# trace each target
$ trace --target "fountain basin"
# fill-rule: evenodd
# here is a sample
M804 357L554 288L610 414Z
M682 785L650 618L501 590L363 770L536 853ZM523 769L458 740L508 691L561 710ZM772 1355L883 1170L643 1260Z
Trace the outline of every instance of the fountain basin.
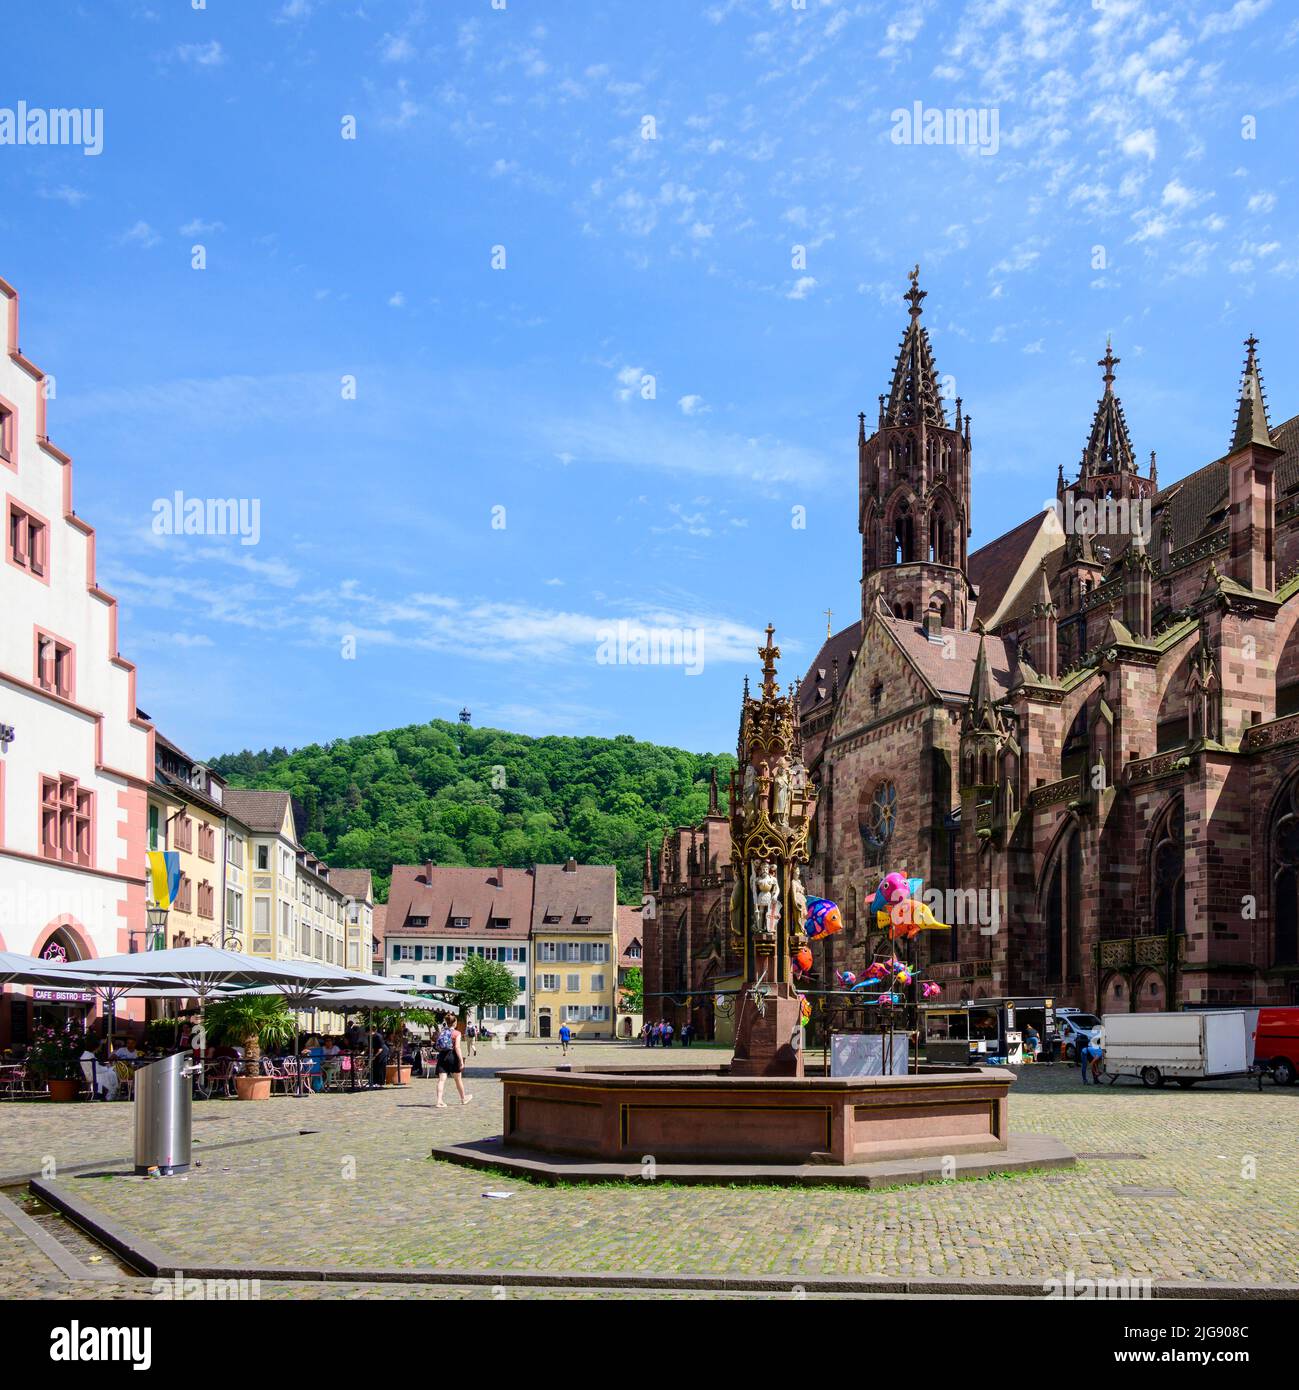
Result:
M917 1074L868 1078L733 1077L722 1067L674 1068L669 1072L577 1066L504 1072L504 1147L624 1164L639 1163L647 1156L674 1163L813 1164L854 1165L893 1159L997 1152L1009 1146L1008 1093L1015 1076L1004 1068L921 1068Z

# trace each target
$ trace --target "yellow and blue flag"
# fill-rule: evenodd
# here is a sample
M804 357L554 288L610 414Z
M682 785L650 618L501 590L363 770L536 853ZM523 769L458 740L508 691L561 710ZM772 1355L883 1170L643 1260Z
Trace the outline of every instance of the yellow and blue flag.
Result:
M156 906L170 908L179 889L180 877L179 853L172 851L148 851L148 858L153 900Z

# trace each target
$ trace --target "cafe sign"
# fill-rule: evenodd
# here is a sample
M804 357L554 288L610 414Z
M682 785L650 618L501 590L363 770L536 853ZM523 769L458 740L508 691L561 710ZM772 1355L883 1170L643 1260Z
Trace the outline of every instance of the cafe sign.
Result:
M45 988L34 988L32 995L33 1002L38 1003L69 1004L89 1004L95 1002L95 995L92 991L76 990L65 990Z

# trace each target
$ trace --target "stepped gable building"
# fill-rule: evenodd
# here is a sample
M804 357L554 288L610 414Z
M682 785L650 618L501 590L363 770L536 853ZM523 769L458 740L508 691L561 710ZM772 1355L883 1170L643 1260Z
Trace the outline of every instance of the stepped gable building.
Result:
M136 710L136 667L119 651L117 602L98 582L96 532L74 507L73 460L52 441L47 410L54 382L20 350L18 292L0 279L0 514L4 552L0 567L0 949L58 960L93 960L146 944L146 842L148 797L154 782L154 729ZM37 1024L61 1025L69 1017L66 1007L41 1001L42 991L0 990L0 1045L28 1043ZM123 1001L118 1017L143 1020L143 1001Z
M714 771L707 815L698 825L666 830L659 846L657 867L647 844L643 882L643 899L645 1020L652 1022L669 1019L678 1031L689 1020L701 1038L713 1038L715 1031L713 1000L716 989L737 984L741 964L728 930L728 907L733 879L729 814L721 807Z
M1185 478L1161 488L1153 453L1141 464L1114 387L1119 360L1108 345L1101 361L1102 391L1077 471L1058 465L1056 509L1044 509L970 554L972 424L959 398L949 416L922 316L923 292L912 274L904 338L871 431L858 419L861 616L824 643L799 687L805 754L820 793L808 890L840 901L848 928L824 948L828 968L861 967L866 947L864 902L884 870L901 870L963 895L953 932L923 932L920 948L950 998L1049 994L1060 1002L1110 1010L1299 1001L1299 416L1270 426L1256 342L1250 337L1225 451ZM708 934L693 903L679 922L673 910L689 879L666 841L660 886L662 950L646 988L678 985Z

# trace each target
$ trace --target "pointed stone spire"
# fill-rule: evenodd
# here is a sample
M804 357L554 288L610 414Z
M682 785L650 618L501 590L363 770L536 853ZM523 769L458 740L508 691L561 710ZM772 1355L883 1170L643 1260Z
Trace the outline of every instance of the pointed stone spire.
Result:
M711 770L708 816L714 816L720 815L716 765Z
M1106 476L1124 472L1137 473L1137 467L1121 403L1113 390L1114 370L1121 360L1113 354L1111 343L1107 337L1106 355L1097 362L1103 369L1104 391L1096 409L1090 434L1083 452L1079 483L1095 476Z
M996 711L990 665L986 649L986 635L980 626L979 641L966 716L965 728L970 731L1001 732L1001 723Z
M1252 335L1245 340L1247 355L1244 366L1237 414L1230 453L1234 453L1251 444L1272 447L1260 370L1256 355L1257 339Z
M1047 679L1054 680L1058 674L1058 653L1057 608L1052 598L1046 572L1046 556L1041 561L1037 599L1033 607L1029 638L1030 660L1035 669Z
M648 893L653 887L653 865L650 845L647 840L645 847L645 853L643 875L643 890Z
M886 406L880 423L894 426L927 423L947 428L945 410L938 386L938 378L927 330L920 325L921 304L927 293L918 287L919 266L910 273L910 288L903 297L909 304L909 322L900 345Z

